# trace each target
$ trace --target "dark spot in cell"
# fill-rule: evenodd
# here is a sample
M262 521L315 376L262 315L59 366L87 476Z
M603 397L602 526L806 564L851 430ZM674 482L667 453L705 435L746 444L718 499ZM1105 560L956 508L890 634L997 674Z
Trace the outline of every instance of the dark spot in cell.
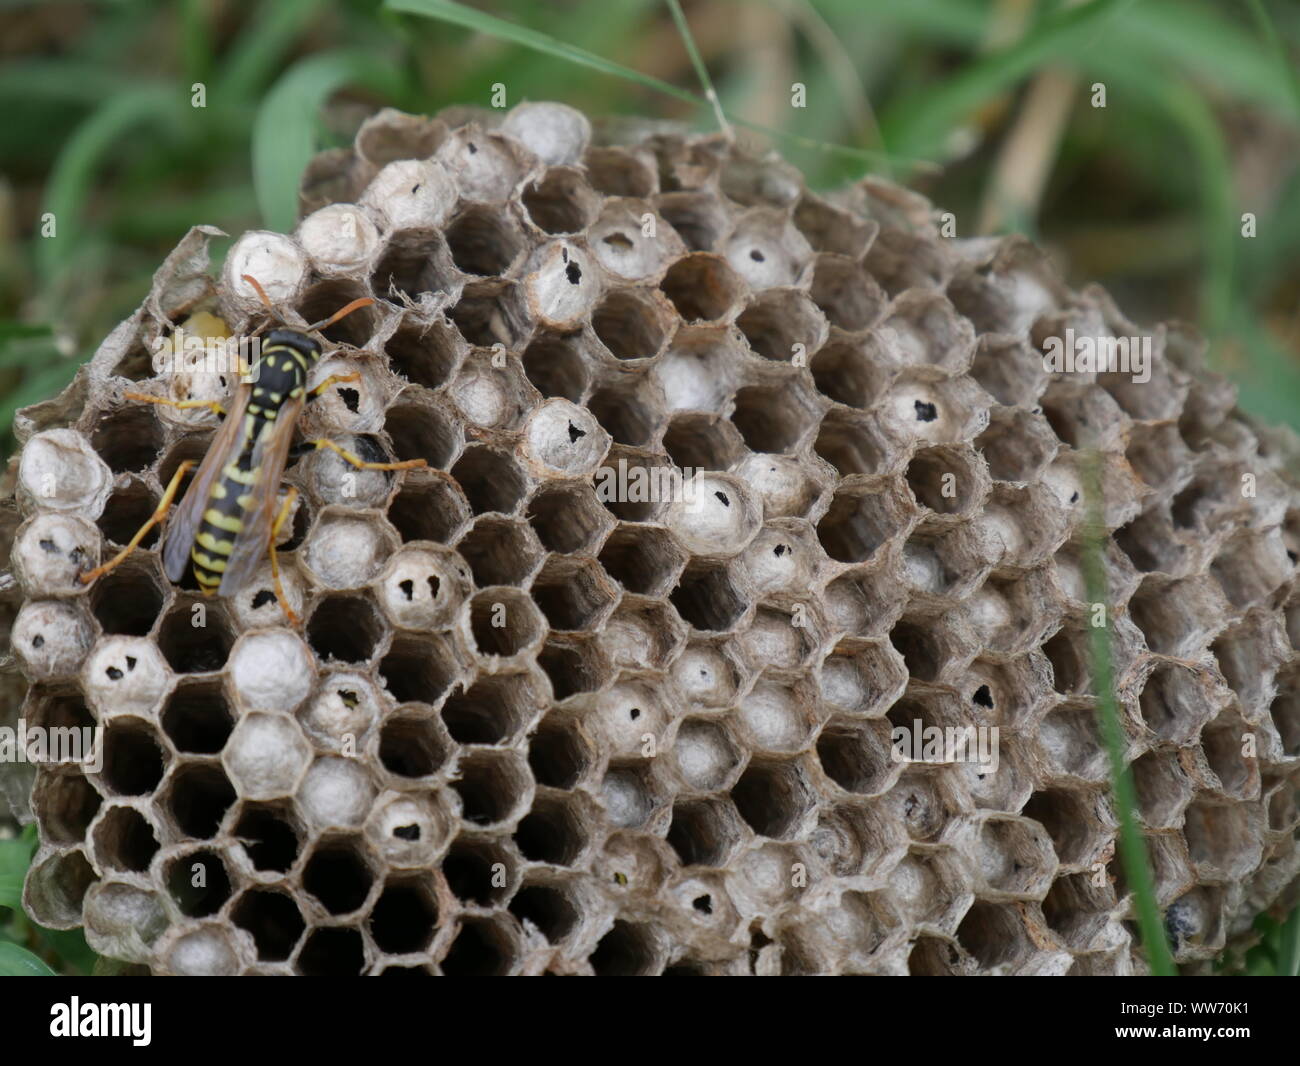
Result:
M697 897L693 902L693 907L697 910L705 914L712 914L712 909L711 898L708 894Z
M476 154L478 150L476 145L472 143L468 143L467 148L470 154Z
M777 545L774 549L774 554L779 557L783 556L787 550L787 546L783 545Z
M407 841L415 841L420 839L420 826L413 824L395 827L393 831L394 836Z
M54 552L56 549L56 545L54 541L49 539L43 539L39 542L39 546L46 552Z
M1072 493L1069 502L1072 503L1076 503L1079 497L1079 493L1076 491Z
M571 284L576 285L580 283L582 275L578 264L574 263L570 263L566 268L566 277Z
M37 633L32 639L32 647L38 649L42 647L45 642L43 635Z
M413 599L413 595L414 581L407 579L399 582L399 587L407 600L409 601Z
M936 406L932 403L916 400L914 403L917 420L924 422L932 422L937 416L937 411Z
M641 714L641 710L638 708L632 708L629 712L630 718L633 720L637 720Z
M357 693L351 690L345 689L339 689L338 694L343 703L350 708L355 708L359 702L359 697Z
M106 674L110 680L116 681L125 676L123 671L116 667L109 666L106 670Z
M716 498L725 506L729 507L730 505L728 497L721 491L716 491L715 494Z
M418 183L411 188L411 194L414 195L419 192L422 183Z
M762 252L756 249L750 250L750 259L756 262L765 262L765 257Z
M127 655L125 659L127 665L128 671L133 671L137 663L137 659L135 657Z
M981 685L973 694L972 698L975 703L987 708L993 708L994 704L990 689L988 685Z
M272 590L262 589L255 594L252 601L252 609L259 609L275 601L275 595Z
M357 390L348 388L339 388L338 393L344 404L350 412L357 413L359 409L359 393Z
M438 577L431 575L425 580L429 588L431 597L436 598L440 588L440 581Z
M569 438L571 442L575 442L586 435L586 432L580 429L571 422L570 421L568 429Z

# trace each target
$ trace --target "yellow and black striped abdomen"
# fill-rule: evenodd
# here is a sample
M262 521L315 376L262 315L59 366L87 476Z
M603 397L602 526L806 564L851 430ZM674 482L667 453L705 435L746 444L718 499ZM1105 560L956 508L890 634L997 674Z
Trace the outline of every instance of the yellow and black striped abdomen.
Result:
M200 521L191 553L196 578L203 592L214 592L220 583L238 536L244 527L255 483L261 472L251 465L253 446L259 433L268 431L271 427L257 420L252 432L245 431L245 445L237 456L229 462L213 484Z

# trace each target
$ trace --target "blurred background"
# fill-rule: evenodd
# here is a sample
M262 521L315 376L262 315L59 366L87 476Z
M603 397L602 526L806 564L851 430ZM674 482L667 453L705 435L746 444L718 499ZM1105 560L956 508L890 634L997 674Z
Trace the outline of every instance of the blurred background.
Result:
M745 138L772 143L804 170L815 188L830 188L871 170L911 182L957 216L959 236L1018 230L1049 246L1074 284L1097 279L1142 323L1173 317L1198 322L1212 339L1211 361L1240 384L1243 407L1270 419L1300 424L1300 74L1300 4L1268 0L682 0L683 12L723 104ZM713 126L687 46L665 0L478 0L473 6L441 0L82 0L0 0L0 424L6 431L16 408L53 394L145 293L152 270L192 223L212 223L233 234L254 226L287 227L299 169L315 148L346 143L362 117L384 104L425 113L456 102L487 105L493 83L505 83L511 106L523 98L560 100L595 113L640 113ZM576 48L628 69L608 73L571 61ZM806 86L805 107L792 107L793 84ZM1241 235L1246 212L1255 216L1254 237Z

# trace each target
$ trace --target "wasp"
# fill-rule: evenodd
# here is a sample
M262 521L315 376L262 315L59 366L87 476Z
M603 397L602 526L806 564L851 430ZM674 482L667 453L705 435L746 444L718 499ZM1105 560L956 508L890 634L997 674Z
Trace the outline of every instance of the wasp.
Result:
M189 566L204 596L235 594L245 585L265 555L269 555L275 594L291 626L300 623L282 589L275 543L297 500L297 490L290 486L277 509L281 479L289 457L296 424L305 403L336 384L358 380L359 374L333 375L308 391L306 377L321 356L321 345L310 334L327 328L349 314L375 302L362 297L302 331L286 327L272 329L264 336L258 360L239 385L229 413L216 401L174 399L137 392L124 392L126 399L183 409L208 408L224 419L170 523L162 551L164 570L170 582L179 582ZM119 566L167 515L194 460L185 460L178 466L154 512L116 556L79 577L87 585ZM302 450L330 449L357 469L389 471L426 467L425 459L381 463L366 461L325 438L306 441ZM279 317L258 280L244 274L274 319Z

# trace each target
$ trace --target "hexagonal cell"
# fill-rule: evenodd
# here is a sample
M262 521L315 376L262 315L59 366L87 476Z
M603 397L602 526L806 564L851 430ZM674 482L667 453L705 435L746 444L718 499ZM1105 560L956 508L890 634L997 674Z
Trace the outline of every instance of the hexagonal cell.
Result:
M893 757L889 723L876 720L858 721L834 718L826 725L818 736L815 753L826 776L848 792L866 795L878 795L893 785L903 765Z
M231 919L235 925L248 931L255 943L259 961L284 961L289 958L307 928L297 905L290 895L276 891L251 889L243 893L232 907Z
M588 833L584 825L586 811L580 812L574 801L566 798L538 796L530 810L519 822L512 836L521 854L529 861L557 866L573 866L578 862L588 844Z
M208 839L218 834L227 813L236 801L236 791L218 763L187 763L177 767L169 781L162 802L173 820L186 836L195 839Z
M982 817L974 843L973 862L983 883L994 891L1027 899L1040 899L1047 893L1057 869L1057 858L1047 834L1031 819L999 814L992 814Z
M832 324L846 331L855 331L867 328L876 322L886 302L885 294L857 263L845 256L823 253L816 256L810 296Z
M719 415L683 414L672 419L664 433L663 448L687 478L698 470L726 471L746 453L745 446L735 425Z
M590 413L617 444L633 446L647 445L656 434L659 425L658 402L649 385L649 379L620 377L595 390L589 398L587 406Z
M77 844L82 842L102 803L102 798L93 786L79 770L69 770L65 772L43 773L38 776L32 793L32 809L38 819L44 838L59 844Z
M414 390L408 390L385 411L384 428L393 442L394 457L401 461L422 459L433 469L446 469L455 457L459 446L460 433L452 418L440 407L428 402ZM368 461L390 462L386 454L363 456Z
M761 207L746 211L736 222L723 250L729 263L754 289L771 289L777 286L790 286L798 282L812 255L812 249L797 228L793 226L783 205L781 209Z
M141 873L147 872L153 857L159 849L158 834L148 820L135 807L113 806L106 809L97 821L93 835L93 848L97 863L102 868Z
M1004 336L979 336L970 373L975 380L1000 403L1010 408L1032 408L1037 398L1046 386L1048 378L1042 354L1032 350L1021 339Z
M657 197L655 201L660 214L680 236L688 248L698 252L711 250L719 244L728 224L727 214L719 198L711 192L669 192Z
M660 284L662 290L672 302L684 320L691 322L719 320L728 317L737 306L745 288L744 283L721 256L699 252L681 258L669 268Z
M596 640L563 635L548 638L536 661L550 681L553 698L558 702L580 693L596 691L608 681L611 673L610 665Z
M801 759L787 760L752 760L729 793L740 815L757 835L778 839L792 839L798 835L816 804L816 797Z
M1264 535L1242 533L1229 540L1211 564L1211 572L1231 604L1239 610L1244 610L1255 604L1264 602L1289 579L1293 572L1295 564L1288 556L1279 531L1275 529Z
M815 352L809 364L817 389L832 400L859 409L871 408L884 394L892 377L892 371L872 336L862 337L837 334Z
M908 669L896 649L880 642L868 642L851 638L840 642L822 662L819 683L822 700L829 706L851 716L876 717L902 695L908 680Z
M565 333L543 331L534 336L522 356L522 364L527 378L544 397L560 397L579 404L586 391L590 375L587 366L588 357L581 332Z
M170 611L163 620L157 636L158 646L171 667L177 673L198 673L219 670L225 665L235 639L223 610L199 598L178 597Z
M543 634L545 624L532 600L516 590L500 587L483 591L475 595L470 603L469 621L471 638L480 654L492 656L514 656L539 641Z
M458 301L448 310L448 315L461 335L469 344L485 348L500 344L508 348L515 348L529 332L530 322L526 296L521 285L515 281L496 278L487 278L467 283Z
M536 492L528 504L526 516L542 545L549 551L565 554L592 549L603 537L612 521L589 485L558 484L543 487Z
M853 563L868 560L890 540L904 531L909 523L909 502L894 480L878 479L870 483L845 487L836 492L826 513L817 526L818 538L829 556L837 561Z
M944 254L945 241L934 242L901 226L885 225L870 246L864 259L864 266L891 296L916 288L941 288L952 270Z
M158 499L143 481L131 477L123 486L116 489L109 498L96 524L108 543L120 546L127 544L157 509ZM157 545L161 533L156 525L145 536L140 545L150 551Z
M791 670L804 666L819 649L824 636L819 615L804 604L797 604L792 611L770 606L759 606L740 636L739 644L753 662L764 664L765 668Z
M884 348L891 351L895 363L901 365L936 365L952 371L964 370L974 349L974 332L968 321L957 315L949 302L939 293L914 291L901 296L892 303L888 317L875 330Z
M806 397L786 386L756 386L741 388L736 394L734 408L730 418L749 447L756 452L775 453L787 453L795 450L814 425L814 412Z
M526 802L533 789L533 781L523 760L514 753L500 753L492 751L475 751L462 758L459 764L459 779L451 783L462 801L462 815L465 820L476 825L484 826L511 820Z
M326 976L339 977L360 975L364 971L366 963L364 941L359 930L346 927L327 927L314 929L309 935L297 958L297 969L303 976Z
M104 633L143 636L150 633L161 612L164 595L150 564L129 560L116 569L97 580L90 593L92 610Z
M463 343L455 331L443 319L420 324L408 318L383 345L390 368L410 382L434 390L451 379L462 356Z
M161 719L163 729L178 751L203 755L215 754L222 750L234 727L234 719L221 686L216 682L183 681L173 692L165 705Z
M299 830L288 807L245 802L232 832L237 844L247 856L254 869L266 872L285 873L295 864L299 851Z
M1209 696L1210 675L1177 663L1161 662L1146 680L1139 698L1141 714L1148 727L1162 739L1181 744L1197 734L1213 715L1215 709Z
M593 330L602 343L615 358L622 361L632 361L652 358L660 353L671 330L672 322L671 313L660 298L656 298L653 290L633 288L611 290L592 314L591 319Z
M672 607L658 601L625 594L621 603L610 616L599 639L600 648L613 667L628 670L658 670L667 667L680 647L687 630Z
M224 749L222 759L232 779L238 783L241 796L246 799L269 799L291 795L296 789L310 761L311 750L296 721L288 715L253 712L242 715Z
M1055 708L1044 717L1039 727L1038 742L1052 762L1065 772L1091 781L1106 779L1108 774L1106 754L1099 735L1095 711L1091 706L1085 707L1064 705Z
M525 244L523 235L510 217L494 208L474 206L461 213L446 232L447 243L456 266L470 275L493 276L505 274L523 251Z
M667 841L685 866L696 865L722 867L726 865L743 835L740 819L734 807L729 801L713 798L703 798L696 800L680 800L673 806Z
M743 596L732 580L725 566L700 562L686 567L670 597L671 602L683 619L697 630L722 632L732 629L745 612L746 606Z
M520 950L516 934L504 919L488 918L463 918L460 930L440 965L443 974L449 976L495 976L511 973L517 962Z
M434 775L444 766L450 755L450 746L438 719L429 711L419 708L412 708L392 714L384 723L380 732L378 752L380 763L390 773L404 779L421 779Z
M543 705L542 695L532 674L507 674L480 678L463 691L453 693L442 706L441 715L451 737L459 743L493 745L509 743L528 725Z
M366 857L366 851L360 838L348 836L331 836L323 839L314 847L303 868L301 876L303 889L313 897L328 914L338 916L354 913L362 907L369 897L376 875Z
M665 531L635 524L621 523L606 540L599 554L599 562L610 576L630 592L652 596L662 595L670 588L685 560L685 556Z
M385 627L382 616L368 597L335 594L327 596L318 602L307 622L306 632L308 643L322 662L365 663L373 656L382 639Z
M482 445L469 445L451 471L475 514L498 512L508 515L515 510L526 489L526 480L523 473L509 455Z
M1262 850L1259 828L1251 811L1239 804L1218 802L1213 797L1203 796L1193 801L1186 811L1183 832L1191 858L1200 876L1209 879L1235 879L1244 876L1258 864Z
M753 298L738 318L736 324L755 353L769 360L806 365L812 353L818 351L827 333L827 327L824 318L807 296L794 289L769 289Z
M422 235L418 237L404 237L390 241L370 279L372 291L380 298L399 307L409 300L418 305L423 301L425 306L438 306L455 297L459 289L456 266L444 241L439 236Z
M401 877L388 880L371 912L368 922L371 936L380 950L390 954L402 954L426 951L432 940L438 920L437 902L432 888L425 879L418 877Z
M231 882L221 858L213 851L200 848L172 858L165 866L164 879L168 893L182 914L190 918L202 918L215 914L222 909L231 896Z
M1165 930L1176 959L1190 955L1194 957L1216 952L1222 945L1224 934L1224 909L1223 890L1212 886L1198 886L1178 897L1165 911Z
M525 930L530 925L537 929L551 944L559 944L577 928L581 920L580 905L574 894L562 883L548 883L540 881L530 881L522 885L509 904L510 911L525 925Z
M528 751L528 762L533 775L539 784L556 788L573 789L588 773L596 763L596 752L591 742L576 721L553 712L542 721L530 739Z
M389 651L379 663L379 673L392 697L399 702L414 702L435 703L451 684L459 671L451 648L440 638L429 639L401 635L394 638Z
M679 775L689 788L706 791L722 788L742 761L742 754L729 733L721 724L707 719L693 718L683 722L676 735L672 750Z
M126 718L114 720L105 729L103 740L103 766L99 779L116 795L138 796L150 794L161 782L166 764L164 752L152 727L141 719Z
M507 851L494 841L470 835L462 835L452 845L441 865L442 873L453 896L466 904L484 907L496 906L508 899L517 879L518 856L512 851ZM500 877L502 870L507 874L504 878Z
M534 225L546 233L557 234L575 233L586 229L594 219L600 201L583 176L582 171L572 167L553 167L523 190L522 203Z
M388 520L398 532L404 542L424 540L445 543L451 542L469 517L470 508L459 486L449 477L432 472L414 471L407 474L398 493L393 499L387 511Z

